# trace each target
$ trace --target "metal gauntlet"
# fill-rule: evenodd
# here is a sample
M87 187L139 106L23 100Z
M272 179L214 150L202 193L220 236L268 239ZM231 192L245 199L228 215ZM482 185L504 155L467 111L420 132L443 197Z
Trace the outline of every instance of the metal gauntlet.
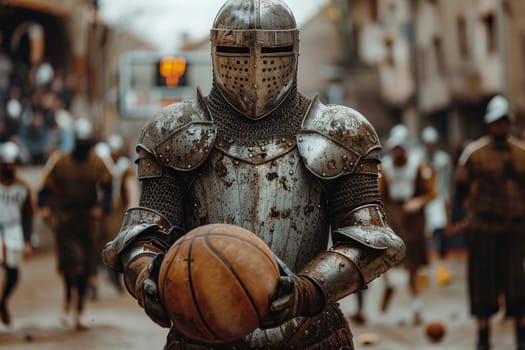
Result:
M333 232L334 247L329 250L323 252L308 264L299 274L306 276L315 281L323 292L327 303L330 304L362 288L393 266L399 263L404 258L405 247L403 241L392 231L387 222L381 205L373 204L360 207L353 210L345 216L345 222L349 225L339 228Z

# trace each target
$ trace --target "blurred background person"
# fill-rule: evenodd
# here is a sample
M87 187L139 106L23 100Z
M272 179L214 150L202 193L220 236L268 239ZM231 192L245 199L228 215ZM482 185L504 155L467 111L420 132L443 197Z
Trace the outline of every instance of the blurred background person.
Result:
M364 312L364 297L365 291L364 289L360 289L354 294L356 294L357 302L357 308L356 312L351 315L350 316L350 320L360 325L361 325L365 324L367 320L365 315Z
M29 154L29 162L33 164L44 164L54 149L53 144L53 140L50 126L46 124L44 115L41 110L35 110L31 118L29 124L21 126L19 137L21 142L25 147Z
M56 150L66 153L72 151L74 147L75 143L75 135L73 127L73 118L70 112L65 109L61 108L56 112L55 118L57 130L56 129L57 135ZM59 103L63 103L61 99Z
M508 103L505 97L498 95L489 100L484 118L488 130L488 134L469 144L460 157L460 180L468 191L468 200L467 241L469 253L468 262L468 277L471 314L477 319L478 331L477 350L490 349L490 319L500 308L498 301L500 295L504 295L506 316L515 319L517 349L525 350L525 158L525 146L522 141L510 135L511 119Z
M123 138L117 134L112 134L108 136L107 141L110 151L111 158L114 164L114 180L113 184L114 190L114 206L112 212L119 216L119 221L122 219L126 210L131 207L137 206L139 201L139 185L137 179L136 181L134 166L128 155L128 151ZM120 222L118 223L119 227L113 226L117 228L117 232L120 228Z
M27 257L32 253L31 240L33 217L33 193L29 184L16 175L16 165L20 153L19 148L14 142L7 142L0 145L0 243L1 247L0 258L5 275L0 302L0 320L7 326L11 325L11 316L8 305L8 301L14 290L19 279L19 271L21 263L23 257Z
M423 146L421 153L421 159L432 168L435 176L437 197L430 202L425 207L425 211L426 231L430 233L438 254L438 263L436 273L436 279L439 285L443 285L448 284L451 279L449 268L445 261L449 247L449 240L446 233L446 228L449 222L451 181L453 168L452 162L449 153L440 148L440 136L437 130L431 126L426 126L421 133L421 139Z
M9 90L9 92L4 102L3 100L5 106L4 115L2 119L5 125L5 134L1 136L2 142L9 141L16 141L19 131L25 109L21 95L21 91L19 87L15 85L12 85Z
M428 257L425 233L425 206L436 197L435 179L432 169L421 160L416 151L410 148L406 128L395 126L386 142L386 146L390 153L385 156L381 164L381 174L379 182L380 193L392 228L396 231L406 244L406 253L403 265L409 275L409 289L412 296L411 309L414 324L420 324L422 320L422 301L419 296L422 287L418 281L418 273L420 269L428 264ZM387 281L381 309L386 310L394 288Z
M461 175L462 171L459 162L460 156L468 145L473 140L467 139L456 147L452 153L453 173L451 183L449 222L445 229L448 242L449 242L449 248L459 248L463 251L466 247L465 231L467 218L467 205L466 200L468 192L468 184L463 183L461 180Z
M87 289L90 277L96 276L96 263L99 259L96 245L97 229L102 216L110 211L112 188L112 174L106 163L93 151L94 142L91 122L85 118L80 118L75 121L75 146L72 152L63 154L57 153L51 158L46 166L39 195L39 205L42 210L42 216L49 222L56 236L56 244L58 259L58 269L64 280L65 290L65 296L62 319L64 325L69 326L73 317L73 324L76 329L81 330L86 328L82 320ZM74 292L77 302L73 315L71 313L71 305Z
M5 51L3 47L3 36L0 31L0 100L4 100L6 96L9 89L11 83L10 78L14 68L13 62L11 58Z
M130 161L126 145L122 136L116 134L112 134L107 137L105 142L101 142L96 145L96 149L97 153L101 158L105 159L111 168L113 176L113 186L112 205L111 210L105 218L104 223L98 243L98 251L101 252L103 247L107 242L112 240L119 231L126 211L129 208L138 206L139 202L139 184L137 180L134 168L134 163ZM99 265L106 271L112 283L119 292L123 292L124 288L121 274L107 268L100 261Z

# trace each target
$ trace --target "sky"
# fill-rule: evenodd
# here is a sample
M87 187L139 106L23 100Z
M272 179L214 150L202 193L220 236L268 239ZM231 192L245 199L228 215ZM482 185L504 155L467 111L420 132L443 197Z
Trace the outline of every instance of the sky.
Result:
M151 42L162 51L172 51L181 44L181 39L184 33L188 34L189 39L198 40L208 37L210 29L216 14L225 0L100 0L100 15L104 21L121 29L133 32ZM322 7L329 0L285 0L294 14L299 27Z

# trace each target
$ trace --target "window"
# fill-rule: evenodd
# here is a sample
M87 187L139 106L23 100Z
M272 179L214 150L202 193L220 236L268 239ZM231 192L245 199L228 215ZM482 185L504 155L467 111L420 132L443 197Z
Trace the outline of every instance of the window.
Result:
M467 32L466 21L464 17L460 16L457 21L458 37L458 41L460 56L463 58L467 58L469 54L468 41Z
M393 47L394 43L392 39L392 38L387 37L384 41L386 50L386 62L388 66L394 66L395 62L394 57Z
M482 20L484 24L485 28L486 36L487 47L488 53L496 52L497 48L497 39L496 20L495 15L492 13L483 17Z
M371 17L372 21L377 22L379 19L379 15L378 0L374 0L370 2L371 6Z
M435 59L436 59L437 71L440 75L444 75L445 73L445 65L441 38L437 37L436 36L433 40L433 44Z

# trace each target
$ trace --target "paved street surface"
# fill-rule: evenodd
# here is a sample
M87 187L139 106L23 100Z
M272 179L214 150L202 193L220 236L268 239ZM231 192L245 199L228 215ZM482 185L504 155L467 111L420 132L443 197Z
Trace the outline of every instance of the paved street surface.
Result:
M12 350L25 349L53 350L96 349L162 349L166 332L149 320L131 297L126 292L121 295L110 285L107 279L103 278L97 301L88 301L84 319L89 328L85 331L74 331L70 328L63 326L60 319L63 297L62 281L56 271L55 256L51 253L43 253L35 256L24 264L19 286L12 298L11 309L13 324L11 329L0 328L0 347Z
M443 286L436 284L435 263L432 263L426 272L429 282L422 296L424 307L422 325L417 326L413 325L410 307L410 297L406 288L408 277L404 270L395 268L388 273L389 281L396 286L396 291L388 309L385 313L381 312L379 306L383 291L384 282L382 278L372 282L364 296L367 321L366 325L358 325L351 321L356 349L363 350L367 349L376 350L430 350L447 349L460 350L475 349L475 345L477 334L476 324L470 316L467 296L465 254L456 254L449 259L449 264L456 277L449 285ZM501 312L491 320L493 338L492 343L494 350L515 350L514 326L512 321L504 318ZM427 324L435 321L445 324L446 333L441 342L433 343L425 336L425 329ZM352 295L344 299L341 304L346 315L351 316L356 309L356 297ZM359 345L360 338L371 333L379 335L379 342L373 346Z
M88 302L85 319L90 328L85 331L73 331L63 326L59 320L62 301L62 284L55 268L55 259L52 252L37 253L31 260L24 262L20 284L12 300L11 307L14 323L11 329L0 328L0 348L17 350L28 349L54 350L79 349L162 349L165 335L165 331L148 320L132 298L126 293L120 294L111 285L105 275L101 273L101 283L98 300ZM424 295L425 311L423 315L425 322L438 321L447 323L447 333L441 343L431 344L424 334L424 324L416 327L410 323L411 317L408 311L409 299L405 288L406 276L402 270L393 270L389 278L398 287L388 311L380 314L378 306L384 281L379 280L371 284L365 295L365 307L368 320L367 325L361 326L352 323L356 348L361 350L450 349L473 349L475 330L473 321L469 318L466 305L463 258L457 258L451 262L457 274L456 279L450 286L438 287L432 280ZM499 315L493 320L494 332L494 349L503 350L512 350L514 342L513 327L511 321L506 321ZM373 346L359 345L360 336L374 332L380 337L379 342ZM355 310L355 296L350 296L342 301L343 309L348 316Z
M61 325L60 318L63 296L62 282L57 272L51 236L37 219L35 230L39 236L40 247L32 258L22 265L20 283L11 300L13 324L10 329L0 326L0 349L20 350L33 349L45 350L108 349L149 350L162 349L166 332L148 319L136 302L127 293L119 294L108 281L105 274L101 273L98 300L89 300L86 309L85 320L90 329L83 331L74 331ZM407 293L407 275L402 269L396 269L389 271L389 279L397 287L389 309L384 314L378 310L384 284L381 278L371 284L365 294L365 307L367 322L364 326L351 323L357 350L425 350L450 349L457 350L474 349L476 334L475 324L468 313L465 279L465 257L463 253L452 257L449 263L456 278L448 286L438 286L435 281L434 263L428 269L429 283L423 295L425 308L423 313L424 323L418 327L411 324L410 299ZM514 339L513 324L499 314L492 320L493 330L493 350L514 350ZM447 332L442 341L436 344L431 343L424 334L425 324L432 321L438 321L446 324ZM355 311L356 297L352 295L340 302L345 313L348 317ZM361 345L360 340L371 333L378 335L380 340L374 345ZM0 283L4 279L0 273Z

